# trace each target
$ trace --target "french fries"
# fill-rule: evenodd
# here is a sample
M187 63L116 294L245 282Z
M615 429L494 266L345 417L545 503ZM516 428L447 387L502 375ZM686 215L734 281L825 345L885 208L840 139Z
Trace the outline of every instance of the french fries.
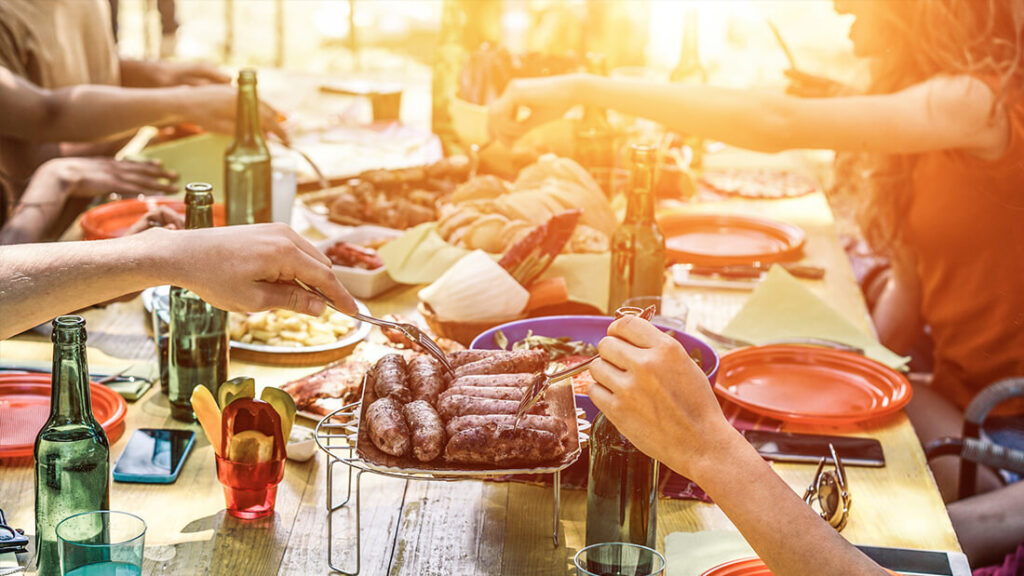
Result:
M331 344L352 331L356 325L353 319L327 308L318 318L286 310L277 309L249 314L230 313L230 336L233 341L284 347L304 347Z

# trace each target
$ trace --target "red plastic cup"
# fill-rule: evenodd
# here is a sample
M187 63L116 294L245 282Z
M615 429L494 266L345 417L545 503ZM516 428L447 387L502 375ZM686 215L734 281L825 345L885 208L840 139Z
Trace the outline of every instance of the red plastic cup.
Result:
M233 462L215 454L218 480L223 486L227 514L244 519L254 519L264 517L273 513L276 498L277 486L283 478L285 458L257 463L247 463Z

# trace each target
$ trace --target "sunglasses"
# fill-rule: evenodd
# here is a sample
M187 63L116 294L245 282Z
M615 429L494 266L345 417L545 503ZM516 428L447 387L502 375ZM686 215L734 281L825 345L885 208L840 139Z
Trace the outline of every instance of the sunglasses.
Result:
M803 496L803 500L819 513L821 517L838 531L842 530L847 523L851 502L851 497L849 492L844 468L841 460L831 442L829 447L834 470L824 471L827 458L821 458L814 479L807 489Z

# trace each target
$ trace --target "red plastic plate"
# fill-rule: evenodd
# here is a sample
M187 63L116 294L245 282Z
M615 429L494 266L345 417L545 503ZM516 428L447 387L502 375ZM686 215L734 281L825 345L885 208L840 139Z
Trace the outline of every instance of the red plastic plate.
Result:
M860 355L842 351L807 346L773 345L741 349L723 356L714 391L721 396L759 414L785 421L832 425L854 423L884 416L902 409L910 400L913 390L904 376L886 366Z
M772 576L772 573L759 558L749 558L725 562L706 571L700 576ZM890 570L886 570L891 576L899 576L898 574Z
M772 576L771 572L759 558L749 558L736 560L726 562L712 568L702 574L702 576Z
M85 212L82 217L80 224L86 240L109 239L121 236L149 210L149 203L168 205L181 214L185 214L185 204L181 200L169 198L152 198L146 201L135 199L123 199L100 205ZM223 226L226 222L225 210L223 204L214 204L213 209L214 226Z
M51 376L47 374L0 374L0 458L18 458L32 455L36 436L49 416L51 393ZM112 444L118 439L123 431L123 422L126 412L126 404L122 397L107 387L93 382L91 392L93 413L108 435L108 440Z
M670 213L658 218L659 226L665 236L667 256L670 260L704 266L720 266L740 264L765 263L796 259L802 250L806 235L802 229L794 225L766 219L734 215Z

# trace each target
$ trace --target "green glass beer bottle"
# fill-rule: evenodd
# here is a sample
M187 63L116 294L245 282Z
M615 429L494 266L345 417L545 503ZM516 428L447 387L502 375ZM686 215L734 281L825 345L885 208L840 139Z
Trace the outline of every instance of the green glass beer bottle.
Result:
M615 141L615 134L608 120L606 109L585 105L582 117L577 124L574 137L575 143L575 158L580 165L588 171L609 198L614 195ZM587 71L593 75L607 76L607 69L603 55L587 54Z
M79 316L60 316L53 321L53 354L51 404L49 417L37 436L34 447L35 485L36 566L39 576L59 576L61 572L55 528L60 521L74 514L109 509L109 443L105 432L93 415L86 352L85 320Z
M172 415L175 419L188 422L195 420L190 400L193 389L200 384L206 385L216 397L220 383L228 379L228 356L229 344L227 312L204 302L198 295L182 287L172 286L170 290L169 305L168 364L169 396ZM204 183L191 183L186 186L186 229L208 228L212 226L212 186Z
M257 95L257 82L255 69L244 69L239 72L235 139L226 152L224 177L227 223L231 225L270 222L272 218L272 178L271 157L260 128L259 101Z
M590 463L587 491L586 545L608 542L628 542L655 548L656 535L657 498L659 463L633 446L602 413L595 420L590 437ZM600 566L591 566L591 572L605 573Z
M665 261L665 244L664 237L655 220L655 200L653 190L655 159L655 150L650 146L633 145L631 151L631 181L625 218L612 237L609 297L609 310L614 311L628 299L641 296L660 296L663 290Z

